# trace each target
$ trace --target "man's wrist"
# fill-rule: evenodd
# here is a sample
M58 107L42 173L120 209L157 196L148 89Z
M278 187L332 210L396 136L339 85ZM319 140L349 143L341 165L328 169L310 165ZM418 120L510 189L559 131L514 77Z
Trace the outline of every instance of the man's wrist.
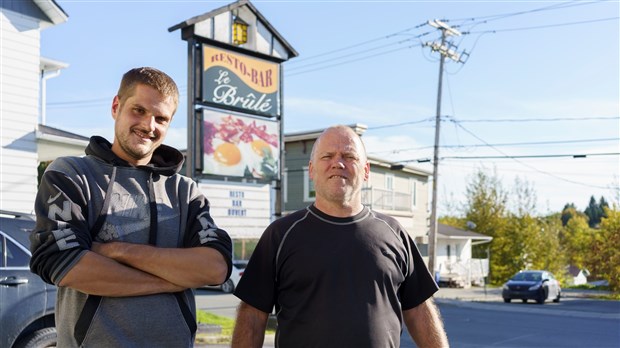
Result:
M119 262L123 263L123 255L127 254L127 249L130 243L116 242L109 242L107 243L94 243L91 250L101 255Z

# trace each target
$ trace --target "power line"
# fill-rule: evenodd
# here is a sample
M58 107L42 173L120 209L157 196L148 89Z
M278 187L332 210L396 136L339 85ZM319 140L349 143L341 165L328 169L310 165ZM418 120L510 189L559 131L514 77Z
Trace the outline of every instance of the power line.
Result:
M467 129L460 123L456 122L455 124L466 132L495 150L504 156L511 158L514 161L522 165L534 170L539 173L550 176L559 180L570 183L594 188L605 189L605 187L598 186L594 185L591 185L567 179L559 176L539 169L521 161L517 158L515 156L511 156L507 154L493 146L492 146L472 132Z
M372 130L376 130L385 128L398 127L402 126L407 125L417 124L427 122L434 121L434 117L430 117L424 119L413 121L404 122L395 124L391 124L387 125L370 127L367 128L368 131Z
M492 146L498 147L509 146L520 146L541 145L564 144L584 143L597 142L601 142L616 141L620 140L620 138L604 138L600 139L587 139L569 140L549 141L527 142L506 143L502 143L490 144ZM410 151L414 151L428 149L434 147L429 145L415 148L406 148L391 150L377 152L373 152L370 154L390 153L394 154L402 152ZM441 148L449 149L452 148L467 148L484 147L488 147L490 145L483 144L468 144L464 145L440 145Z
M601 156L619 156L620 153L590 153L588 154L557 154L535 155L513 155L491 156L445 156L440 159L504 159L527 158L560 158L564 157L577 158L581 158Z
M380 49L396 45L400 45L407 42L414 40L414 38L410 38L396 42L390 43L380 46L374 47L369 49L365 49L362 51L358 51L348 54L336 57L318 61L313 63L309 63L301 66L287 67L286 71L289 72L304 69L311 66L318 65L323 63L327 63L346 58L360 54L363 54Z
M521 15L534 13L539 12L562 9L571 7L587 5L591 5L597 2L605 2L603 1L597 1L587 2L576 0L567 2L554 4L546 6L539 8L522 11L513 12L502 14L490 15L477 17L446 20L450 22L459 21L472 21L483 20L479 22L473 24L487 23L493 21Z
M605 18L582 21L552 24L540 26L517 28L480 31L467 31L462 34L485 34L502 32L507 31L514 31L540 29L561 26L565 26L591 23L612 20L620 18L620 17ZM289 66L302 61L308 61L317 58L326 56L347 50L390 38L403 33L403 32L422 27L424 23L416 26L391 34L338 49L319 54L303 59L291 61L286 65ZM334 59L324 60L320 62L306 64L301 66L294 66L289 69L294 71L291 75L285 72L286 76L295 76L301 74L322 70L348 63L355 62L398 51L400 49L396 49L369 56L363 56L357 59L352 59L345 62L320 66L314 69L297 72L295 70L329 61ZM498 17L495 19L501 19L513 16L541 11L544 10L559 9L561 5L554 5L532 10L517 12L505 15L496 15L490 17ZM334 58L335 60L347 58L366 53L369 51L363 50L341 56ZM405 40L401 42L392 43L372 48L369 50L375 50L402 43L409 40ZM561 8L585 5L581 3L570 5L567 3ZM432 32L425 32L413 38L420 38ZM405 48L411 48L419 45L412 45ZM446 22L455 21L446 19ZM476 41L480 40L480 35ZM471 54L471 49L470 51L467 55ZM482 22L485 23L490 20Z
M417 46L421 46L421 44L414 44L409 46L399 48L392 50L371 55L359 58L341 62L329 65L322 66L315 69L306 70L285 75L288 77L290 77L310 72L321 70L349 63L376 57L387 54L406 49L409 49Z
M297 69L296 65L300 63L331 55L363 46L380 41L387 40L400 35L404 35L414 30L418 29L427 25L427 21L414 26L392 33L339 48L299 59L292 60L285 63L285 65L291 69ZM478 25L501 19L531 13L558 9L593 4L579 1L566 2L568 3L555 4L536 9L486 16L458 19L444 19L443 22L468 21L475 21L482 19L480 22L473 24ZM427 32L415 36L419 38L432 32ZM459 25L455 25L455 27L460 27Z
M61 101L57 102L51 102L47 103L47 108L60 109L80 108L85 107L93 107L110 105L112 101L112 96L106 97L94 99L86 100ZM182 86L183 87L179 87L179 100L186 95L186 87Z
M568 121L579 121L602 120L616 120L620 119L620 116L602 117L595 116L593 117L565 117L543 118L534 118L514 119L516 118L508 119L462 119L455 122L465 123L486 122L492 123L509 122L519 122L517 123L526 122L545 122ZM450 117L449 115L445 117Z
M427 22L425 22L418 25L401 30L397 32L376 38L368 40L348 46L333 50L321 53L315 55L300 59L298 59L284 63L288 66L297 64L297 63L321 57L333 54L361 46L378 41L388 39L397 35L425 26Z
M495 156L491 155L469 156L445 156L439 157L439 160L466 160L489 159L516 159L557 158L573 158L573 159L594 157L611 156L620 156L620 152L618 153L589 153L567 154L554 154L532 155L501 155ZM410 163L414 162L421 163L427 163L432 161L427 157L423 157L419 158L394 161L400 163ZM539 172L541 172L535 168L529 168ZM516 161L520 164L524 164L522 163Z
M502 118L486 119L465 119L457 120L451 116L445 115L441 117L443 121L466 123L482 123L486 122L491 123L504 123L513 122L517 123L530 122L547 122L570 121L581 121L604 120L616 120L620 119L620 116L602 117L597 116L587 117L561 117L545 118L541 117L535 118L508 118L500 119ZM368 130L375 130L387 128L398 127L432 121L433 117L412 121L368 127Z
M518 31L540 29L565 26L591 23L607 21L612 20L618 20L620 17L612 17L596 19L581 21L561 23L552 24L536 26L516 28L500 29L480 31L473 31L463 32L463 35L474 34L493 33L514 31Z

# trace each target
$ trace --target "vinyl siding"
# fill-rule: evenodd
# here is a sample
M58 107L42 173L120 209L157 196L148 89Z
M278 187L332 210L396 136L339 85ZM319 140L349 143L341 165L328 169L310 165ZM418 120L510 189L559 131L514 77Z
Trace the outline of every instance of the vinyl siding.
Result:
M6 9L2 9L0 16L2 40L0 82L0 182L0 209L24 212L32 212L37 186L37 150L35 134L35 128L38 121L40 44L39 20Z

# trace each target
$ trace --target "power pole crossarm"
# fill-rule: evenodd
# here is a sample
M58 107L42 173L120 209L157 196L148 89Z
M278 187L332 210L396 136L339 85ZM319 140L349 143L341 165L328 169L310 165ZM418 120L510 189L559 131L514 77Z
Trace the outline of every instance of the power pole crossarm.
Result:
M460 36L461 34L459 31L451 27L445 23L439 20L435 19L436 20L429 20L428 23L429 25L441 30L442 30L442 36Z

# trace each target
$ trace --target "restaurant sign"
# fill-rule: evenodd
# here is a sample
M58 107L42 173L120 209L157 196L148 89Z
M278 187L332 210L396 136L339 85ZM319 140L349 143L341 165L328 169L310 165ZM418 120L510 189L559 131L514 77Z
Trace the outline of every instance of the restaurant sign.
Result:
M247 113L271 117L280 116L280 84L279 80L280 68L279 64L203 44L203 90L202 94L203 102L220 107L230 108Z

